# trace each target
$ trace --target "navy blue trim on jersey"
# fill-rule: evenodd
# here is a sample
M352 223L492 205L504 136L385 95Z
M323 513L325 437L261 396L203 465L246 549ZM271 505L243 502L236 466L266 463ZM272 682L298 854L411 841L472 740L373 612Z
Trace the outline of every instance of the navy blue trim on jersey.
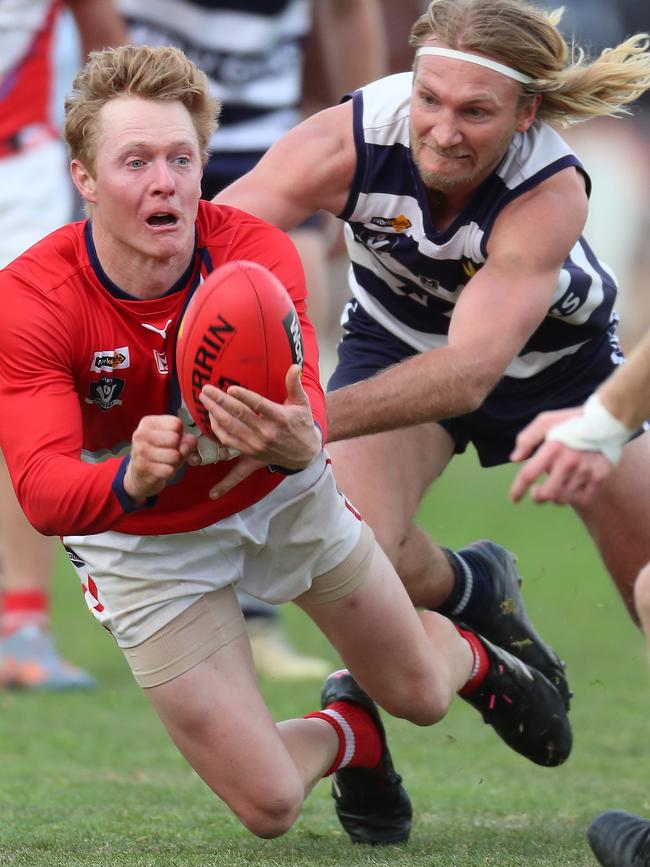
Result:
M353 106L353 133L357 158L354 174L345 206L338 216L341 220L347 220L355 208L359 192L366 189L363 177L363 165L357 154L362 152L366 153L369 146L365 142L363 126L363 94L360 90L346 96L340 102L352 100Z
M127 301L141 301L142 299L131 294L122 289L110 279L103 269L97 254L92 234L92 227L91 220L87 220L84 229L84 237L89 260L96 277L109 294L117 299ZM188 266L179 279L160 297L164 297L184 290L193 273L196 266L196 256L193 255ZM195 230L195 245L196 243L196 228Z
M151 508L156 504L158 497L156 496L146 498L143 502L137 502L124 490L124 477L130 462L130 456L125 456L121 461L117 472L112 483L112 489L116 496L125 513L130 513L143 508Z
M172 359L168 359L170 390L169 405L168 410L170 414L176 415L181 405L181 396L180 387L176 365L176 347L178 339L178 331L188 307L201 281L201 268L197 267L194 274L191 285L177 320L177 328L174 336L173 355ZM198 248L196 252L198 253L197 259L204 264L209 274L213 269L208 251L204 248Z
M589 263L597 272L603 281L604 287L611 288L614 297L617 292L617 287L611 276L599 260L584 236L580 236L579 243ZM615 299L616 298L612 297L612 307Z
M484 226L484 233L481 243L481 251L487 259L487 246L495 221L504 208L519 197L570 166L582 172L587 184L587 197L591 189L591 183L589 177L580 164L577 158L572 155L568 155L545 167L512 190L500 197L492 214Z

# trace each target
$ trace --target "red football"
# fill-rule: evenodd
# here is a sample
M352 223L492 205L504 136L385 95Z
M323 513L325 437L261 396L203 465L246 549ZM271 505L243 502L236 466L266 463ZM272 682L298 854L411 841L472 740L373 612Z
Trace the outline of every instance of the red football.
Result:
M195 292L183 317L179 330L176 351L176 365L181 394L190 413L203 432L212 437L208 414L198 397L204 384L211 384L225 390L231 385L240 385L281 404L286 398L285 374L292 363L303 364L303 346L299 320L290 297L283 285L268 269L254 262L239 260L221 266L211 273Z

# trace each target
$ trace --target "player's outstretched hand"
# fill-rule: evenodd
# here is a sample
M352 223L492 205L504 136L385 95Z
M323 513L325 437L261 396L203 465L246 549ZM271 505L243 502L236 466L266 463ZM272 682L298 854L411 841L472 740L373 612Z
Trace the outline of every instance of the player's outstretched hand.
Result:
M527 459L544 441L549 431L560 423L575 416L580 415L582 411L580 407L542 412L536 418L520 431L516 439L515 447L510 456L510 461L517 462Z
M514 502L520 501L529 490L533 500L538 503L551 502L562 504L584 505L588 502L600 484L609 474L612 468L610 463L602 453L595 451L584 451L571 448L558 441L545 441L548 432L560 423L581 414L581 408L542 413L519 433L511 457L512 461L525 460L543 443L526 465L517 475L510 489L510 499ZM534 484L546 473L547 477L541 484Z
M302 469L309 465L322 448L321 436L314 423L307 395L302 387L300 367L292 365L286 375L287 399L282 405L240 386L231 386L226 393L211 385L203 386L200 399L209 413L213 432L222 445L239 450L243 454L236 467L210 492L212 497L220 496L256 469L271 464L290 469Z
M132 437L130 461L124 477L124 488L127 494L137 501L159 494L173 477L177 470L186 458L197 449L197 438L183 432L183 425L179 417L168 415L155 415L142 418Z

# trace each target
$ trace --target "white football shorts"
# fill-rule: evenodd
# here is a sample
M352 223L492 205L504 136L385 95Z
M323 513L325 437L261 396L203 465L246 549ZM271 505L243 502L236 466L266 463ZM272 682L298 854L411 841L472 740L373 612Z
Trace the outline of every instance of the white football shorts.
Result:
M323 452L306 470L286 477L281 484L260 501L245 510L198 531L156 536L137 536L112 531L86 536L64 536L70 559L81 580L87 604L101 624L108 628L122 649L141 644L181 614L205 594L234 583L254 597L275 604L291 601L311 588L313 579L341 565L358 543L363 525L358 514L337 489L328 457Z

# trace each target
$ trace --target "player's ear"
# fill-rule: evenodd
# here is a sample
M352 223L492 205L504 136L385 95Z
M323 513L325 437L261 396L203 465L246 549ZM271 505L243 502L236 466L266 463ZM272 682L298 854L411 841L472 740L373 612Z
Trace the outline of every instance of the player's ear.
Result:
M516 128L518 132L526 132L535 120L539 106L543 97L539 94L537 94L531 99L526 99L520 114L518 124Z
M70 165L70 171L73 182L79 193L86 202L93 203L96 201L96 185L95 180L91 174L79 160L73 159Z

